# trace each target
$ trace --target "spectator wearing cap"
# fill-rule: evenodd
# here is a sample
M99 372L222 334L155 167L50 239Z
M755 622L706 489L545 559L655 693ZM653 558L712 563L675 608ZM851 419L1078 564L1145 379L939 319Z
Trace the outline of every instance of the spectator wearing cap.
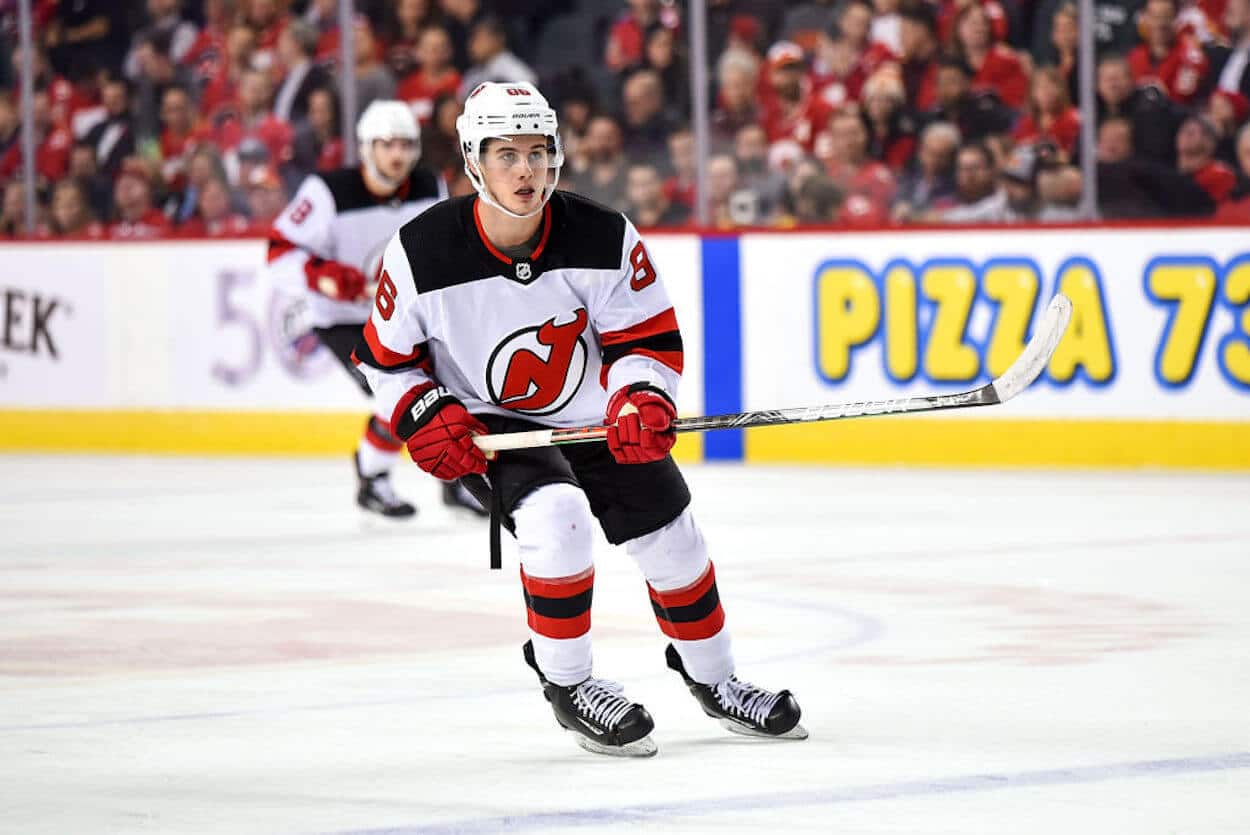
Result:
M916 109L923 112L935 106L937 102L937 79L939 48L936 14L932 7L923 0L906 0L900 11L900 55L903 78L908 100Z
M988 147L984 143L972 142L962 146L957 153L955 167L955 193L956 201L954 205L937 211L932 216L944 222L957 223L998 222L1006 213L1006 193L998 184L994 158Z
M658 73L650 69L640 69L632 73L622 86L622 108L620 122L624 146L631 161L644 162L658 162L664 154L667 137L676 124L666 105L662 82Z
M972 71L959 57L949 56L941 60L937 78L936 107L925 115L925 121L946 121L957 125L964 142L980 142L993 135L1009 133L1015 117L993 91L972 89Z
M712 135L722 144L728 143L739 129L749 124L757 124L760 120L760 112L756 93L758 84L758 62L751 56L739 51L726 53L718 63L717 74L718 85L714 108L710 118Z
M480 84L487 81L500 82L514 81L535 83L538 78L530 67L508 49L506 31L501 20L494 16L486 16L471 28L468 47L473 64L465 73L460 90L462 100Z
M1126 118L1133 125L1133 143L1138 155L1171 165L1175 158L1175 135L1185 114L1181 107L1173 102L1156 86L1136 87L1128 61L1125 57L1112 55L1100 60L1097 70L1098 117L1100 123L1109 118Z
M953 173L956 153L961 140L958 128L948 122L932 122L921 132L918 151L910 168L900 179L894 204L891 208L891 217L896 221L904 222L925 215L933 209L953 202L955 189Z
M620 72L630 67L639 65L643 61L645 34L651 26L661 23L660 5L659 0L627 0L628 10L621 14L611 25L606 42L604 56L605 65L614 72Z
M153 191L151 175L142 160L132 156L121 164L114 186L115 221L108 227L108 237L113 240L143 240L163 237L170 229L170 223L167 217L153 205Z
M1238 181L1237 185L1226 201L1219 206L1215 215L1216 220L1250 224L1250 125L1245 125L1239 131L1236 138L1236 150L1238 166Z
M132 116L130 112L129 89L125 80L119 77L110 77L102 84L101 99L105 117L89 131L84 139L94 146L100 172L108 179L113 179L120 168L122 161L135 152L136 142Z
M812 150L817 132L826 124L833 108L822 98L813 94L812 85L806 74L806 63L802 49L797 44L782 41L776 44L768 52L769 94L763 102L762 121L771 143L784 139L791 139L797 142L808 152Z
M637 163L629 166L626 173L625 197L626 203L625 213L637 226L645 228L681 226L689 220L690 213L687 208L673 204L664 194L662 177L653 163Z
M591 119L577 156L572 161L572 190L611 208L620 209L624 206L625 175L626 161L623 151L622 131L616 120L610 116L600 115Z
M1013 50L997 41L985 8L974 1L965 6L957 13L950 42L950 52L963 60L973 71L972 85L974 89L994 91L1008 107L1017 110L1025 106L1029 93L1029 74L1024 64Z
M1215 42L1206 47L1211 66L1210 78L1216 89L1242 95L1250 100L1250 0L1227 0L1223 17L1224 30L1228 37L1228 45Z
M1250 100L1237 92L1217 88L1209 97L1204 114L1217 129L1219 139L1216 150L1216 157L1234 167L1237 163L1236 146L1236 138L1238 130L1250 117Z
M1066 87L1058 70L1053 67L1044 67L1035 71L1032 78L1029 108L1017 123L1012 135L1016 143L1029 143L1046 138L1060 148L1068 159L1072 159L1077 149L1081 125L1079 111L1070 104Z
M156 35L162 36L168 45L168 54L174 63L182 63L197 41L198 31L194 24L181 18L179 0L146 0L147 24L136 33L131 41L131 46L124 63L124 75L132 81L138 82L143 71L138 53L142 45Z
M250 226L248 218L232 210L230 189L224 178L212 177L206 181L198 193L197 208L196 215L177 228L180 233L195 237L216 237L239 236L247 233Z
M274 97L273 112L276 117L287 122L294 123L303 121L307 116L309 99L314 90L333 86L333 79L326 70L314 63L318 35L315 29L305 21L296 19L291 21L283 30L277 42L277 58L283 73Z
M1177 162L1178 170L1189 177L1206 191L1217 205L1231 194L1237 183L1236 172L1225 163L1214 158L1219 137L1215 126L1205 117L1194 115L1183 122L1176 138Z
M917 119L907 106L902 81L892 67L887 67L868 79L862 91L862 111L869 134L869 156L885 164L895 174L901 173L912 158L916 146Z
M1128 58L1133 76L1138 85L1156 85L1175 102L1186 105L1194 101L1201 89L1209 69L1209 61L1201 46L1192 36L1178 31L1176 0L1148 0L1141 15L1143 42L1133 49Z
M455 95L460 88L463 79L452 63L454 55L450 36L445 27L438 25L429 25L418 36L415 52L419 67L401 80L397 89L397 97L410 105L415 116L424 128L433 119L435 101L445 95Z
M895 179L889 168L868 155L869 131L859 112L852 109L844 109L833 113L829 123L829 145L825 171L845 195L842 220L848 223L877 224L885 222L897 188Z
M56 238L73 238L102 239L105 235L105 229L92 212L82 185L74 178L67 178L58 182L53 189L47 223L46 236Z
M272 167L260 167L249 173L246 185L246 196L252 231L257 234L270 230L274 221L282 212L288 201L287 191L276 169Z
M312 91L308 100L308 111L306 120L296 126L293 141L293 166L302 176L315 171L321 172L332 171L343 166L344 155L339 122L339 104L333 90L329 88L320 88ZM430 139L423 136L423 155L428 158L431 148Z

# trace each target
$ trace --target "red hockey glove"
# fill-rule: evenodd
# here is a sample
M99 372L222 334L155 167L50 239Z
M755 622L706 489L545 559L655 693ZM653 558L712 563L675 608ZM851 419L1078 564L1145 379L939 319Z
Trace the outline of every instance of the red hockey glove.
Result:
M305 265L306 283L309 288L328 297L339 301L352 302L365 299L366 278L362 272L346 264L317 258L310 258Z
M658 461L667 455L675 443L677 437L671 425L678 415L670 396L660 389L645 383L635 383L616 392L609 401L605 422L609 426L606 443L616 461L625 465Z
M410 390L397 405L392 422L396 435L403 439L414 462L423 470L442 480L451 481L472 473L486 473L487 457L473 442L473 435L489 433L487 427L469 413L461 402L441 386L426 384Z

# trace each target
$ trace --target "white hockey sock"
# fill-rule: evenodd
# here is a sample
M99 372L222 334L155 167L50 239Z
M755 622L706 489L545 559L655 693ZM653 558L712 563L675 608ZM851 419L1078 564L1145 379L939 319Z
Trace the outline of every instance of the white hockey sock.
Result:
M380 449L365 439L358 446L358 458L361 475L365 477L372 477L386 473L391 470L398 458L398 453Z
M549 681L566 686L577 684L589 677L592 671L591 628L591 605L594 575L591 555L593 518L586 497L580 488L569 484L553 484L540 487L522 499L513 512L529 626L537 664Z
M665 528L627 542L626 549L639 565L647 581L654 611L661 630L670 638L691 678L700 683L715 684L728 678L734 671L730 633L725 625L713 568L701 533L688 509Z

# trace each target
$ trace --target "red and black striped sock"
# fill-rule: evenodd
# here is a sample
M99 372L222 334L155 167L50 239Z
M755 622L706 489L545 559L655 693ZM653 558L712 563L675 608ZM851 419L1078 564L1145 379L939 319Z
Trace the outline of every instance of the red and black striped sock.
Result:
M521 576L529 626L536 635L553 639L573 639L584 635L590 631L594 570L591 566L584 571L569 577L551 579L531 577L521 568Z
M692 641L712 638L722 631L725 618L716 585L714 567L709 560L706 570L699 579L683 588L661 591L648 584L653 610L660 628L668 637L681 641Z

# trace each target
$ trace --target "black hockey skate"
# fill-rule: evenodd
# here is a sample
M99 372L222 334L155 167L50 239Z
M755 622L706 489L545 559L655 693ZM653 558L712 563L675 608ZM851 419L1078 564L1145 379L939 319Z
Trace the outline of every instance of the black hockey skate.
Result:
M783 739L806 739L809 734L798 722L802 712L797 702L787 689L774 693L733 677L717 685L700 684L690 678L675 647L670 643L666 650L667 665L680 674L706 714L718 720L727 730L749 736Z
M357 454L354 461L359 483L356 502L362 509L391 519L400 519L414 517L417 511L415 506L398 498L391 485L388 472L366 478L361 472Z
M628 701L623 695L623 688L617 683L591 677L577 685L563 686L548 681L537 665L531 640L523 645L524 660L538 675L547 701L551 704L557 723L565 729L574 732L578 745L587 751L613 756L648 757L656 755L658 748L649 735L654 726L652 718L643 706Z
M489 511L481 505L474 495L464 486L460 480L442 482L442 496L443 504L452 508L467 510L477 516L484 518L489 516Z

